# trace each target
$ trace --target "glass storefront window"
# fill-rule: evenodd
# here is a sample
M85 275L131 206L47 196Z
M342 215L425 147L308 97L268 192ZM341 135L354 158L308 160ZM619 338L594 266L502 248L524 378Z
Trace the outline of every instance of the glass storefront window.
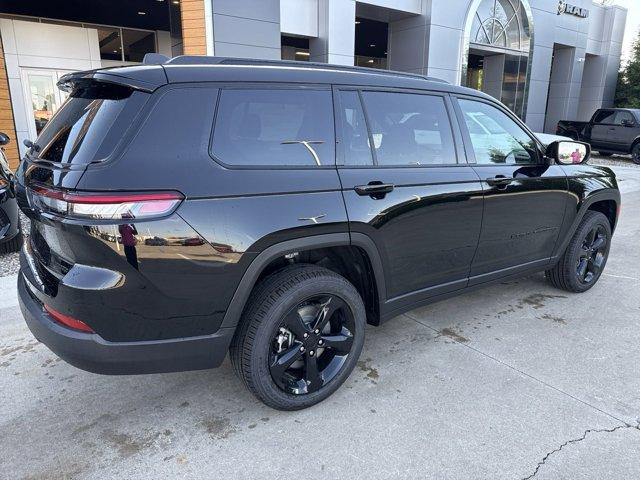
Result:
M154 32L126 29L122 29L123 59L129 62L142 62L145 54L148 53L156 52L156 40Z
M121 61L122 55L120 29L116 28L97 26L91 28L96 28L98 32L98 37L100 52L100 58L103 60L108 60Z
M529 17L531 13L526 0L483 0L474 15L472 23L467 25L468 38L469 42L463 78L466 85L483 91L496 97L523 119L526 114L527 80L531 43L531 26Z

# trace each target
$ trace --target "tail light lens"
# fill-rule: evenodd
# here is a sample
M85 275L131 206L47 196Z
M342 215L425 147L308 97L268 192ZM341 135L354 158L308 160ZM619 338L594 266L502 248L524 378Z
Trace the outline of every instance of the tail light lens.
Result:
M72 192L48 188L40 186L31 186L30 190L31 206L44 212L71 218L103 220L138 220L164 216L172 213L185 197L177 192L137 193L122 193Z

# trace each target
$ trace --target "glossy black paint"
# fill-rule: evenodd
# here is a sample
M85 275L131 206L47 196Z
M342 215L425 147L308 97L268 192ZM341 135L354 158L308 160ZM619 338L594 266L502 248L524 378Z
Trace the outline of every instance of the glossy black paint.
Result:
M620 199L614 174L606 168L583 165L560 166L542 157L539 165L509 166L474 166L470 146L453 108L449 111L456 152L448 166L348 167L339 158L336 166L284 168L231 168L211 156L209 147L219 90L226 87L277 84L278 88L358 88L433 93L444 96L451 107L460 93L497 104L484 94L412 76L286 66L190 65L171 64L160 66L118 69L78 76L78 81L110 80L137 88L138 108L130 112L130 125L124 136L113 143L111 155L102 161L82 166L63 166L36 160L27 155L16 174L19 205L32 219L32 234L21 260L21 297L33 328L48 342L58 342L49 317L42 312L42 303L88 324L104 343L169 345L179 339L216 337L216 348L226 349L253 286L265 272L303 257L304 252L317 252L324 265L332 249L355 249L366 261L355 269L365 278L375 305L368 305L368 322L378 324L406 310L511 275L547 268L560 255L585 212L589 207L606 208L613 202L613 226ZM135 223L136 239L135 256L120 243L122 222L80 222L48 217L30 208L26 188L35 181L52 187L86 191L180 191L186 199L170 217ZM370 195L355 188L375 182L393 187ZM167 371L164 365L147 366L139 371ZM500 175L510 181L498 186L488 180ZM221 357L201 362L193 367L213 366ZM136 373L135 360L120 372ZM336 126L337 143L341 140L340 125Z

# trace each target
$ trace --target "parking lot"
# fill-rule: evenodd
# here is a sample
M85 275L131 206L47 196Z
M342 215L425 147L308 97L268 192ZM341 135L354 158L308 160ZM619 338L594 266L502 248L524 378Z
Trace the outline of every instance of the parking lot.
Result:
M83 372L64 363L31 336L17 307L14 274L0 278L0 478L304 478L374 478L591 479L640 477L640 374L640 247L640 167L616 167L623 196L622 218L614 238L608 266L600 282L586 294L574 295L551 288L540 274L500 284L407 313L379 328L369 327L361 362L342 388L322 404L301 412L288 413L271 410L253 398L234 375L228 360L218 370L145 376L109 377Z

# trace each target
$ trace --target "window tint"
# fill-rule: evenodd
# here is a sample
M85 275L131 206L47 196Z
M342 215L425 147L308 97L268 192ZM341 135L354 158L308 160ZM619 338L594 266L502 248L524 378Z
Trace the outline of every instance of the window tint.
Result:
M118 138L122 136L129 123L121 120L126 104L130 102L138 108L138 99L133 97L130 89L118 85L96 84L86 88L76 89L43 129L31 151L35 157L55 162L83 164L102 159L112 152L100 148L107 136Z
M612 124L614 123L615 115L615 111L601 111L596 114L594 121L595 123L606 124Z
M332 97L330 91L293 89L228 89L221 92L216 118L212 148L212 154L225 164L260 166L267 165L300 166L334 165L334 135Z
M631 113L626 111L618 111L616 114L615 120L615 124L618 125L623 125L626 123L635 123L635 120Z
M529 164L538 162L537 148L534 140L515 122L507 115L498 109L485 103L460 99L459 103L464 115L465 121L468 128L476 159L476 164Z
M342 122L342 150L344 157L344 163L347 165L372 165L373 163L366 122L359 97L358 92L354 91L339 91L340 105L340 113Z
M364 92L363 96L370 124L378 165L431 165L456 163L454 143L447 111L442 97L429 95L379 92Z

